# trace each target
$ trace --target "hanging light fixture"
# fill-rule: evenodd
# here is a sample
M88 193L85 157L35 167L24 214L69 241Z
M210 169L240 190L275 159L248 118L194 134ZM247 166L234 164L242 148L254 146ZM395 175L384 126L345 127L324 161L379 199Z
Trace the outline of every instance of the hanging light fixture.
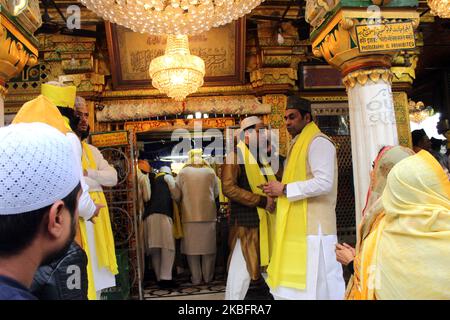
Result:
M178 101L184 100L186 96L197 91L200 86L204 84L205 66L204 62L200 57L190 54L188 36L184 35L168 35L165 54L152 60L150 66L149 71L153 86L161 92Z
M187 34L192 35L201 33L215 27L227 24L249 13L264 0L80 0L86 7L104 19L131 29L136 32L155 34Z
M450 18L450 0L428 0L428 4L431 10L431 14L439 16L441 18Z

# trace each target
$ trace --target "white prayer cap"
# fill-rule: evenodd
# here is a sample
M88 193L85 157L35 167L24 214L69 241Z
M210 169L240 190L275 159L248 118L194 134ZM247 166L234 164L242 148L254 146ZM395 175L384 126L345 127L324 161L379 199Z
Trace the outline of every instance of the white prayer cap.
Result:
M75 109L76 111L79 107L84 106L86 105L86 101L83 97L79 96L76 96L75 101Z
M240 122L240 127L241 131L242 131L248 128L257 125L255 124L263 123L263 122L259 117L255 116L251 116L244 119Z
M172 174L172 169L171 171L170 167L166 166L164 166L160 168L159 171L167 174Z
M34 123L25 123L13 124L7 127L0 128L0 215L10 215L23 213L47 207L57 201L63 199L73 191L80 181L80 172L74 162L75 155L69 139L58 130L46 124L36 122Z

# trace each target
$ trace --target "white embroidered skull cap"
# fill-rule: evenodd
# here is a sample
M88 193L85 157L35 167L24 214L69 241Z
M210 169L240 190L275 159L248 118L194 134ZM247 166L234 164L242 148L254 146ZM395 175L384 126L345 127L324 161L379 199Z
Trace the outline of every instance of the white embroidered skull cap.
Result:
M59 200L63 199L71 193L80 182L80 173L73 160L75 156L72 146L68 138L58 130L46 124L36 122L14 124L0 129L0 215L9 215L25 213L46 207Z

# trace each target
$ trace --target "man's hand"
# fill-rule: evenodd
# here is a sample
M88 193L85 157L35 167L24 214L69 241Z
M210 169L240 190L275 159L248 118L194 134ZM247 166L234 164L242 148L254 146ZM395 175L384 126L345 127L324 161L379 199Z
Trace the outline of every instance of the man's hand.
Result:
M343 244L338 244L340 243L336 244L336 257L337 261L346 266L351 262L354 260L356 253L354 248L345 243Z
M276 204L274 199L270 197L267 197L267 202L265 210L271 213L275 211Z
M87 221L93 222L91 223L95 224L94 218L98 217L101 209L105 207L105 205L99 204L95 204L96 206L96 211L95 209L93 216Z
M280 182L276 181L271 181L269 182L263 186L263 189L264 193L273 198L278 197L283 195L284 184Z

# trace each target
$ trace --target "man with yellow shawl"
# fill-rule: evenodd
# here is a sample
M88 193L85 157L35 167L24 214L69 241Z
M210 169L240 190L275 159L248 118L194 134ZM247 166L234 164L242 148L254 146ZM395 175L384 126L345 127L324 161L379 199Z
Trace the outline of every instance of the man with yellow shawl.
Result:
M214 275L217 249L216 240L217 209L215 199L219 196L218 179L215 172L203 158L203 153L202 149L194 149L189 151L188 156L188 160L185 165L180 171L176 179L176 187L175 200L180 203L181 211L181 217L183 232L183 237L181 243L181 253L186 255L191 275L191 281L195 286L202 282L207 283L212 282Z
M285 118L287 129L293 138L287 157L282 182L271 181L263 188L265 193L273 197L278 197L277 202L276 223L274 247L270 262L267 270L268 276L266 280L275 299L343 299L345 288L342 267L336 260L335 247L337 241L336 218L335 210L337 193L337 165L336 150L332 141L324 135L312 120L310 101L294 96L289 96Z
M270 236L271 216L269 212L274 211L274 200L263 193L260 187L271 180L275 180L275 176L269 164L263 162L265 158L260 158L261 150L258 144L261 132L265 128L262 120L255 115L241 120L237 148L227 155L222 171L223 192L230 200L230 227L229 246L230 252L225 299L230 300L244 300L251 284L253 293L263 296L270 296L268 290L261 273L261 266L268 266L270 251Z
M95 224L91 226L82 225L83 228L93 228L93 233L84 233L87 237L85 245L89 246L88 257L88 269L92 269L96 295L99 300L102 290L116 286L115 275L119 273L116 259L114 239L112 231L110 217L108 207L105 196L103 192L103 186L112 187L117 184L117 172L104 158L99 150L86 142L90 132L88 121L89 119L89 111L85 99L81 97L76 97L75 106L75 110L79 120L76 132L82 143L82 165L85 180L89 187L89 193L94 202L101 204L104 206L100 211L98 216L95 220Z
M358 275L358 283L354 284L349 293L348 298L367 300L420 299L450 299L450 279L449 275L450 253L448 249L450 242L450 183L443 169L434 157L425 150L420 152L401 161L393 167L388 176L386 186L382 195L381 200L383 213L377 215L378 219L372 225L370 233L363 239L359 262L359 270L355 270L355 279Z
M88 193L89 188L84 179L81 163L81 145L79 139L73 131L71 125L76 127L78 122L73 111L76 93L76 87L65 87L57 83L48 83L42 85L42 95L35 99L25 104L19 111L13 121L13 123L21 123L40 122L45 123L57 129L66 135L67 139L70 140L75 155L74 162L80 171L80 180L83 191L78 206L80 221L87 222L96 217L103 206L99 204L95 204ZM76 242L83 247L79 232L78 233ZM93 285L89 278L89 286Z

